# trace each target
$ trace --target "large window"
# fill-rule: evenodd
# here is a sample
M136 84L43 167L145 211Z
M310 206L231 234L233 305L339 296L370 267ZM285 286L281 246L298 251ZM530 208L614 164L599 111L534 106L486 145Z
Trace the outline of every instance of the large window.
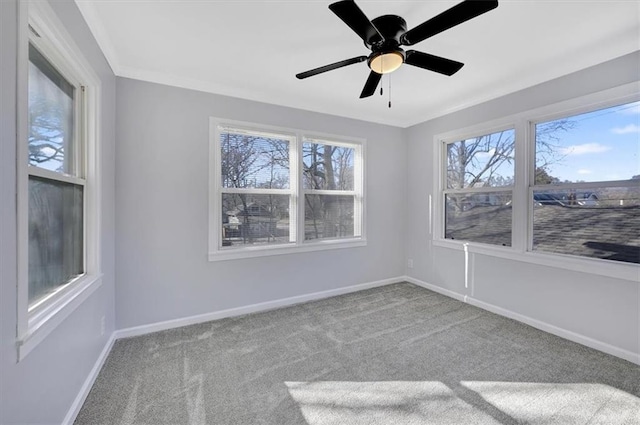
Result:
M475 132L476 136L456 137L455 132L438 136L440 165L435 179L439 196L436 202L435 243L451 247L460 247L494 255L512 256L518 253L527 255L513 258L545 262L578 269L590 266L587 259L600 260L596 265L609 272L612 264L640 263L640 106L637 94L618 95L618 101L601 100L598 106L585 109L577 99L572 106L551 106L486 124L499 130ZM625 269L620 275L624 277L633 275L633 270ZM473 129L465 129L462 134L474 134ZM575 111L554 113L553 109Z
M336 137L317 137L293 130L263 128L244 123L231 123L212 119L212 176L210 247L210 259L214 260L276 254L306 250L359 245L364 242L363 225L364 218L363 197L363 146L361 141L346 140Z
M101 82L46 2L26 2L20 5L28 18L20 35L21 54L20 59L18 110L18 243L18 358L22 359L99 286L101 277L99 253L100 240L98 146L98 108Z
M640 263L640 102L634 102L534 124L535 144L535 172L530 196L533 203L533 217L532 250L559 253L634 263Z

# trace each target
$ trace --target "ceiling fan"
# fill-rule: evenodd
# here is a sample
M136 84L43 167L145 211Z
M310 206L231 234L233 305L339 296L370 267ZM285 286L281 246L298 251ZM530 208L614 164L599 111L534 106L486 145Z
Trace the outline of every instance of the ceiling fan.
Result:
M359 98L365 98L373 95L383 74L392 72L399 68L403 63L450 76L460 70L464 64L456 61L414 50L405 51L399 46L411 46L442 32L494 9L498 6L498 0L465 0L440 14L407 31L405 19L395 15L383 15L370 21L353 0L342 0L329 5L329 9L333 12L357 34L372 53L367 56L360 56L327 65L297 74L299 80L350 65L366 61L371 71Z

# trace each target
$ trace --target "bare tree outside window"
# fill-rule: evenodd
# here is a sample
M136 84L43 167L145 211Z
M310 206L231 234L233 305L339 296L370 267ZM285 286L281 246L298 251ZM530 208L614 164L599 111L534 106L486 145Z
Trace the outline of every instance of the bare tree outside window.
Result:
M304 249L327 249L341 242L359 244L363 242L364 203L363 192L363 142L340 140L334 141L320 140L303 135L303 131L288 129L264 131L253 125L237 127L214 121L216 130L212 144L215 152L219 154L216 165L215 208L217 227L211 241L210 259L266 255L260 248L274 252L281 252L306 245ZM332 241L314 243L328 238Z
M221 136L221 180L223 189L288 189L290 184L289 153L289 141L287 140L229 132L223 132ZM223 245L240 244L244 245L281 243L288 242L289 232L289 208L290 200L288 195L245 193L222 193Z
M29 52L29 138L28 142L29 164L54 171L73 174L73 170L74 112L75 89L46 59L36 48L30 45Z
M330 191L354 191L354 160L355 152L353 148L319 143L305 142L303 146L303 187L311 191L317 190ZM346 237L353 236L354 232L354 200L352 195L342 195L323 192L322 194L314 194L308 193L305 197L305 239L311 239Z

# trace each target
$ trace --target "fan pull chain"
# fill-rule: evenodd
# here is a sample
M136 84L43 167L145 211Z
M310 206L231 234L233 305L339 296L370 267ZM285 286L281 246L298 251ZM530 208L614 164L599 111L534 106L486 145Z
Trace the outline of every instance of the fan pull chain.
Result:
M388 107L391 108L391 74L389 74L388 79L388 85L389 83L388 90L388 94L389 98Z
M380 82L380 94L382 97L383 93L383 80L381 77ZM384 70L384 56L382 56L381 59L381 65Z

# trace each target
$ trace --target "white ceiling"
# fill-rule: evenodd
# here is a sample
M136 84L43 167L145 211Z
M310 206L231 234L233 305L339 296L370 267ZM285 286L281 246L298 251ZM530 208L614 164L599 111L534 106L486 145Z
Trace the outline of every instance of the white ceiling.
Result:
M419 43L411 48L466 63L461 71L450 77L406 65L391 74L392 109L387 108L387 77L382 78L386 94L358 99L369 72L365 62L302 80L294 78L297 73L341 60L369 53L358 36L327 8L332 1L286 0L223 1L209 0L75 0L116 75L397 126L405 127L588 67L640 49L640 2L636 0L564 0L501 0L497 9ZM359 6L370 19L387 13L405 17L409 29L457 4L459 0L410 1L360 1Z

